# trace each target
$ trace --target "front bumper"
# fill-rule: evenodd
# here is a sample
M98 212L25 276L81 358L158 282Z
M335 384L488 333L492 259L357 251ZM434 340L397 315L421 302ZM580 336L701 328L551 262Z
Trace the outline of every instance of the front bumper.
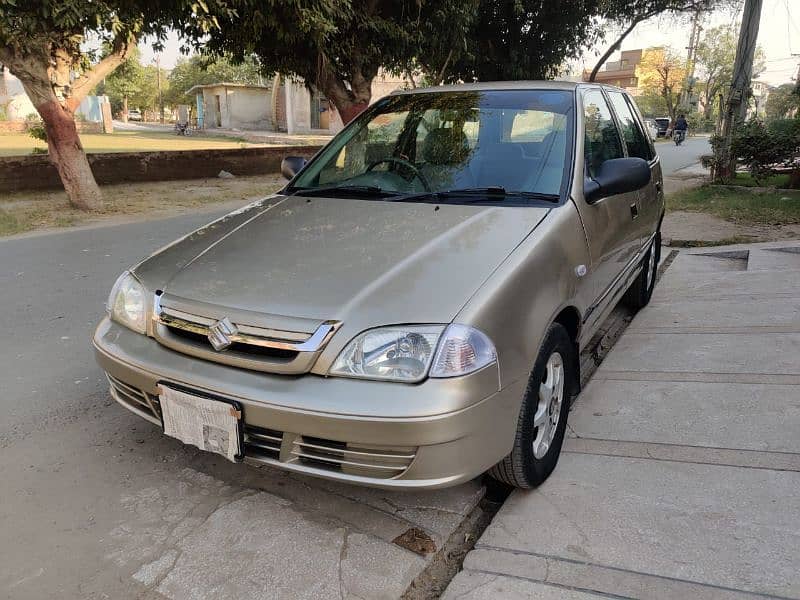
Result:
M493 366L463 378L431 379L414 385L339 378L326 378L315 375L289 376L243 370L186 356L161 346L151 338L130 331L106 318L99 324L93 339L97 361L110 377L113 397L127 408L159 424L157 400L160 384L175 385L241 402L245 427L245 460L326 478L385 488L433 488L450 486L472 479L502 459L511 450L525 381L517 381L498 390L497 369ZM129 394L114 392L114 388L142 392L144 401L139 405L128 401ZM155 410L148 410L147 403L155 403Z

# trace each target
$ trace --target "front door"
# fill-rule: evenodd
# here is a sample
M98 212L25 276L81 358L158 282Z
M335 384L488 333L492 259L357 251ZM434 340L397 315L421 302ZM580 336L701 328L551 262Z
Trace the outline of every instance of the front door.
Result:
M647 186L638 191L639 209L639 218L636 223L642 244L647 243L655 232L661 209L660 195L662 191L662 180L660 163L651 142L645 133L643 126L629 97L619 91L609 90L607 94L620 126L624 143L628 156L641 158L649 162L651 173L651 179Z
M221 95L214 95L215 101L214 107L215 109L215 124L219 129L222 125L221 104Z
M593 329L604 317L611 302L617 295L621 277L639 251L641 237L637 222L639 208L637 191L600 198L589 204L582 196L575 199L576 205L583 221L592 262L586 275L594 300L585 317L587 329ZM613 114L600 88L589 88L582 94L583 124L583 150L584 172L587 177L593 177L605 160L625 157L624 149Z

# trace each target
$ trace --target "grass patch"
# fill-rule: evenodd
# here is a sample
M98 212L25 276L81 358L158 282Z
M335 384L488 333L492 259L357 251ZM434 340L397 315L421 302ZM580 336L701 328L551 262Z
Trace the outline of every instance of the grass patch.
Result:
M695 248L723 246L752 243L758 240L756 236L744 235L738 235L716 240L687 240L671 239L669 246L672 248L680 247L681 248Z
M171 132L149 131L118 131L111 134L80 134L81 141L87 153L100 153L213 149L233 149L254 146L243 139L204 135L178 136ZM0 156L30 155L35 149L46 150L47 144L31 137L26 133L13 134L0 134Z
M735 178L725 181L725 184L747 187L766 187L785 188L789 185L790 174L775 174L762 179L757 182L750 173L737 173Z
M152 182L103 186L104 204L103 209L92 212L84 212L71 208L64 191L24 192L5 195L0 200L0 236L7 236L39 229L60 228L127 217L158 217L206 208L222 203L236 203L243 204L266 196L281 188L286 182L278 175L239 177L231 179L205 179L184 181Z
M704 212L735 222L748 225L780 225L800 223L800 193L781 190L762 192L721 188L710 185L705 185L698 188L684 190L667 196L666 203L668 211Z

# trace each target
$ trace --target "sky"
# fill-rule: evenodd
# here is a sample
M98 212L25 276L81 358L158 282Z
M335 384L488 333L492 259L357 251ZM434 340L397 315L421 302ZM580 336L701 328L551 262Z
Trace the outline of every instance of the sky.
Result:
M796 76L800 59L800 0L763 0L763 5L758 40L766 55L766 71L759 76L759 80L774 85L790 82ZM669 18L654 18L637 26L624 42L623 49L632 49L668 45L685 52L691 30L691 20L687 17L681 21ZM160 56L161 66L170 70L181 55L181 43L174 34L169 37ZM575 66L590 69L594 66L596 56L605 51L605 47L588 50ZM706 19L703 26L708 28L736 20L735 15L717 13ZM143 43L141 47L143 63L153 61L155 56L150 44Z

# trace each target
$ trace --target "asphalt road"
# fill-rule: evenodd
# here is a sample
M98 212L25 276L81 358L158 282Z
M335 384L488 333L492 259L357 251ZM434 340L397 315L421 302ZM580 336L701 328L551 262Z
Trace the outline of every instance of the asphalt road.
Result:
M17 598L128 598L150 593L163 577L158 597L181 597L191 589L190 582L206 568L184 573L185 581L161 575L152 580L140 571L181 552L176 529L194 527L223 507L222 495L231 503L259 489L290 496L294 485L314 497L316 483L296 483L276 475L263 476L250 469L247 473L164 439L159 431L113 403L107 394L107 384L91 353L90 335L103 313L107 293L120 272L155 249L217 217L216 212L119 225L77 229L0 240L0 449L0 597ZM441 514L461 515L477 493L474 485L439 497L401 499L385 494L379 498L393 508L378 506L375 495L346 492L330 495L303 514L303 523L316 522L323 506L330 506L338 523L348 514L336 503L344 497L361 508L351 509L356 529L362 533L371 514L376 522L374 535L387 541L382 547L364 549L365 557L386 555L388 561L400 566L409 557L392 558L392 537L423 517L387 517L388 512L422 515L431 510L438 516L430 522L442 523ZM658 144L666 175L692 163L708 149L706 139L691 139L682 147ZM287 502L267 494L263 511L277 511ZM439 530L433 525L425 529L445 539L461 517ZM232 581L240 558L232 552L228 558ZM407 574L398 577L392 585L407 585ZM246 514L237 521L247 528ZM175 505L185 512L174 515ZM250 487L239 487L246 478ZM330 551L340 557L338 546ZM240 598L248 595L237 587Z
M656 144L656 148L661 160L663 172L666 177L675 174L680 170L697 163L702 155L711 154L711 149L708 136L699 137L691 137L684 141L681 146L677 146L672 142L660 142Z

